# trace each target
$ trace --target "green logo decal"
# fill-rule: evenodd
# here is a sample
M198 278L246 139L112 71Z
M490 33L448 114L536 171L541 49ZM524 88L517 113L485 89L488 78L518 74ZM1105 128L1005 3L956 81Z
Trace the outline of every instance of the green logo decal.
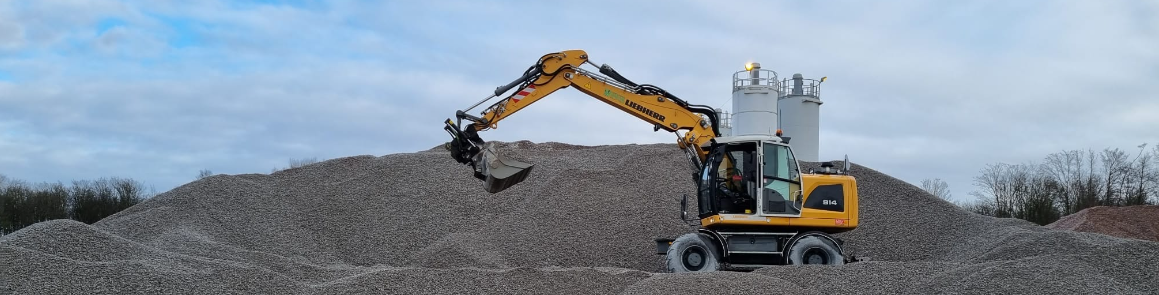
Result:
M625 98L620 95L613 92L609 89L605 89L604 94L605 96L616 100L622 103L625 103Z

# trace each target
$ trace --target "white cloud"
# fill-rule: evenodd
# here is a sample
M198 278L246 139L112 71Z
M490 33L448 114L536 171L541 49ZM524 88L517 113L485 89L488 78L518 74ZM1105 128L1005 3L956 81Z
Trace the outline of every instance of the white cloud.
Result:
M717 1L557 3L532 1L507 5L479 2L330 2L305 6L240 4L224 1L118 3L110 1L37 3L0 6L0 16L18 11L7 25L23 28L25 58L0 58L0 68L27 77L17 84L0 85L0 119L20 124L35 136L4 137L0 152L25 154L29 162L0 161L24 174L8 176L37 180L64 180L108 173L139 178L163 189L192 179L201 168L221 173L265 172L289 158L382 154L426 149L446 140L440 121L518 76L542 54L565 49L587 49L596 63L609 63L635 82L656 84L692 102L727 108L730 75L748 61L757 61L787 77L798 71L811 78L830 76L823 89L821 158L836 159L847 153L855 161L914 182L938 176L949 181L956 197L966 198L971 178L985 163L1030 161L1063 149L1125 147L1159 141L1153 118L1159 109L1149 95L1159 92L1159 52L1159 5L1134 2L922 2L815 2ZM565 89L505 121L483 138L601 144L672 142L673 137L572 89ZM170 26L173 19L184 22L197 44L173 49L165 42L181 31ZM94 24L105 18L122 18L125 23L98 35ZM95 53L73 48L70 42L94 45ZM6 43L4 24L0 22L0 48Z
M10 21L5 18L0 18L0 50L13 50L18 49L24 44L24 27L18 23Z

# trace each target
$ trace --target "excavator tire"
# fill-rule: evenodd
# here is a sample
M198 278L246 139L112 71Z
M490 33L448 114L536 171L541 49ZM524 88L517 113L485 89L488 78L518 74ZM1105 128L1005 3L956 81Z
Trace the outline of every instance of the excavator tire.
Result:
M672 273L693 272L710 272L719 270L720 266L720 252L716 245L707 234L700 233L689 233L679 237L671 243L666 254L666 263L668 271Z
M838 246L830 240L819 235L806 235L798 238L790 244L787 252L785 264L793 265L810 264L833 265L844 265L844 259Z

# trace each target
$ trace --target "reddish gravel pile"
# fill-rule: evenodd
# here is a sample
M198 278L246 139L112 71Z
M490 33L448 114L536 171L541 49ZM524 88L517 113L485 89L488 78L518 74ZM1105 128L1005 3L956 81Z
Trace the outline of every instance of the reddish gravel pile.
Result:
M1119 237L1155 241L1159 241L1159 205L1142 205L1140 206L1114 207L1101 206L1089 208L1062 218L1054 223L1047 225L1048 228L1104 234Z

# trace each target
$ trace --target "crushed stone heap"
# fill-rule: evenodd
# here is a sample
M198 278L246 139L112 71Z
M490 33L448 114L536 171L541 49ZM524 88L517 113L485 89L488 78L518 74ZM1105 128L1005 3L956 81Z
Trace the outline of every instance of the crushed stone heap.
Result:
M1068 230L1104 234L1119 237L1155 241L1159 241L1159 205L1140 205L1138 206L1112 207L1101 206L1088 208L1062 218L1046 226L1053 229Z
M840 235L849 251L871 260L842 266L781 266L744 273L660 274L662 257L654 253L654 237L674 237L690 230L679 219L680 196L694 193L692 174L681 151L671 144L588 146L523 141L501 144L501 152L537 166L526 181L498 194L487 194L466 166L455 163L441 147L414 153L340 158L271 174L219 175L188 183L91 225L65 220L41 222L0 239L0 293L276 293L337 294L360 293L484 293L645 294L710 292L723 293L782 292L804 294L1042 293L1078 293L1151 294L1159 292L1159 243L1090 233L1055 230L1016 220L992 218L968 213L901 180L856 164L852 173L859 181L861 225L858 229Z

